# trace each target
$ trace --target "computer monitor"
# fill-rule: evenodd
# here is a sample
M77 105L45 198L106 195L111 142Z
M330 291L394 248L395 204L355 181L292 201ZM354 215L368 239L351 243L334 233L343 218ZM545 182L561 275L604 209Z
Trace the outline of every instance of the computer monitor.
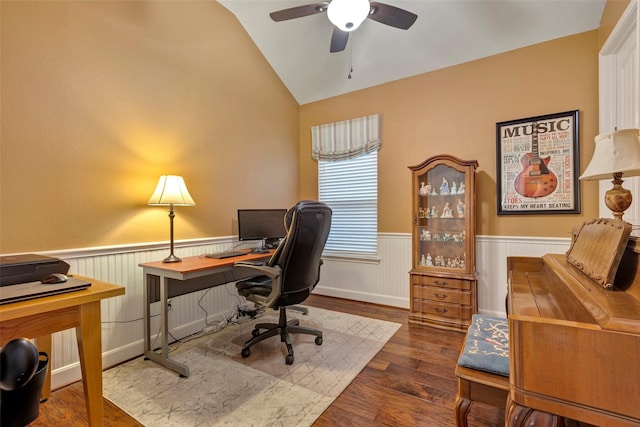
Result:
M238 232L240 241L255 240L261 240L261 247L253 251L257 252L266 251L265 247L267 248L272 247L274 243L286 236L286 229L284 223L284 218L287 212L287 209L238 209Z

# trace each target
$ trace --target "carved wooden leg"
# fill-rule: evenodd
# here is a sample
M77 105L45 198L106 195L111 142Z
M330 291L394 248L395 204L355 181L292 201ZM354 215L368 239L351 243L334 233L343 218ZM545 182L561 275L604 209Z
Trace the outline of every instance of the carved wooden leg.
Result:
M459 395L457 395L455 403L455 407L456 427L468 427L467 417L472 405L473 405L473 401Z
M556 415L532 409L518 404L512 401L510 397L507 400L507 404L505 420L505 427L565 427L564 418Z

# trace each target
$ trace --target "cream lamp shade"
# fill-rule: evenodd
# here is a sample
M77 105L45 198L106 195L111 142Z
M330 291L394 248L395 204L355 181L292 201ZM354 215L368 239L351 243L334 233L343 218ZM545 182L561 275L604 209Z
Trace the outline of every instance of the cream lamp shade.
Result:
M613 188L607 191L605 195L605 203L616 219L621 219L624 212L631 204L632 196L630 191L622 187L622 176L640 176L640 129L626 129L617 131L598 135L595 139L595 150L591 161L579 179L584 180L599 180L612 178Z
M362 22L366 19L370 12L371 7L368 0L332 0L329 4L327 11L327 15L330 22L343 31L348 32L352 31L358 28Z
M195 202L189 193L183 178L175 175L162 175L159 180L155 190L148 202L149 206L169 206L170 230L170 255L162 261L166 263L180 262L182 260L174 254L174 216L175 218L174 206L195 206Z
M195 202L189 193L183 178L181 176L171 175L163 175L160 178L153 194L149 200L147 205L154 206L167 206L171 205L178 206L195 206Z

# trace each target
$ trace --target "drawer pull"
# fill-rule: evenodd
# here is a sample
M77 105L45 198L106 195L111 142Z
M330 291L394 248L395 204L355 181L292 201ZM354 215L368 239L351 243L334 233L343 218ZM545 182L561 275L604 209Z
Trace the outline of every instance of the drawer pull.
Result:
M448 309L444 308L445 309L437 307L435 310L437 312L441 314L444 314L448 312Z
M445 294L443 294L435 293L435 297L442 300L446 299L449 296Z
M442 286L446 286L448 282L439 280L436 279L434 283L436 284L434 285Z

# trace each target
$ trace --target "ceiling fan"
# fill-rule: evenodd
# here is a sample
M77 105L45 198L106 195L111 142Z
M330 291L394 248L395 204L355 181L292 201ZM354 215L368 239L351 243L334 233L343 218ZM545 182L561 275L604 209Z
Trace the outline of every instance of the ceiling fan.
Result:
M271 20L278 22L303 17L326 12L329 19L334 25L330 46L330 53L344 51L349 38L349 33L357 28L367 18L397 28L406 30L410 28L417 19L417 15L403 9L380 2L365 0L333 0L314 3L281 10L270 13Z

